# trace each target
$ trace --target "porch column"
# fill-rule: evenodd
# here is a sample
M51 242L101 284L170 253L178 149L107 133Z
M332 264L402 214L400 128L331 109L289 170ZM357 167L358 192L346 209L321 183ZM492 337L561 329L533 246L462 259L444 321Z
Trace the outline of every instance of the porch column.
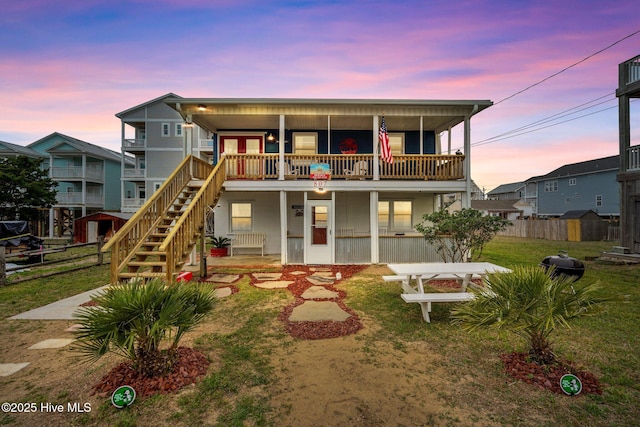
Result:
M379 153L378 144L379 120L379 118L377 115L374 115L373 118L373 180L376 181L380 179L379 174L379 160L378 151Z
M374 264L379 263L379 239L378 216L378 203L379 195L377 191L370 191L370 220L371 250L371 263Z
M462 195L461 200L461 204L462 208L469 208L471 205L470 196L472 183L471 181L470 158L470 138L471 140L470 131L470 119L473 114L477 111L477 105L473 108L473 112L466 116L464 122L464 154L465 152L464 166L463 170L465 175L465 191Z
M82 159L82 190L81 188L82 193L81 197L82 209L83 217L86 213L87 197L87 162L86 155L83 154Z
M420 120L419 124L420 132L419 141L420 147L419 154L422 155L424 154L424 119L423 121L424 116L420 116Z
M278 161L280 166L278 167L279 174L278 180L284 180L285 168L284 169L285 156L284 158L285 152L285 117L282 113L279 118L279 134L278 139L279 159Z
M49 209L49 238L53 238L54 236L55 228L54 230L55 216L55 211L53 207Z
M282 190L280 192L280 229L281 233L280 237L281 243L281 264L284 265L287 263L288 250L287 233L288 228L287 207L287 195L286 191Z

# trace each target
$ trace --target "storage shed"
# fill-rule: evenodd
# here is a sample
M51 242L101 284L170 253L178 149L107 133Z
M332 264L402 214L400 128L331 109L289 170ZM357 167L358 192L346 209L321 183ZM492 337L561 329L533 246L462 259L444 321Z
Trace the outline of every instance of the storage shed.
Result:
M90 243L98 241L98 236L103 236L106 242L116 232L132 217L133 213L107 212L97 212L74 220L74 243Z
M597 213L592 210L570 210L557 219L567 221L568 241L598 241L606 239L608 232L608 222L604 220Z

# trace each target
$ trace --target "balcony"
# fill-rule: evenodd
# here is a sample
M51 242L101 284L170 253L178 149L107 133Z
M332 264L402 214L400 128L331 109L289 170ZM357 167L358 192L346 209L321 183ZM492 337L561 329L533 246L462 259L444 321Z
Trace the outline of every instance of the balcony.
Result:
M122 208L125 209L137 209L143 206L146 200L147 199L141 198L124 198L122 202Z
M135 153L143 153L146 149L146 138L136 138L134 139L123 139L122 146L123 150L128 152Z
M123 177L126 178L141 178L141 179L145 177L145 170L147 169L141 168L127 168L123 169Z
M448 181L464 179L464 155L394 155L394 163L379 162L379 180L429 180ZM300 155L294 154L285 154L284 174L286 179L311 179L311 164L329 164L331 179L349 179L372 180L374 176L374 158L372 154L354 155L332 154ZM226 179L278 179L280 166L279 161L279 154L226 154Z
M83 192L62 192L57 194L56 198L59 205L82 205L83 203L88 206L104 206L104 198L102 194L98 193L87 193L84 198L84 203L83 200Z
M72 179L85 179L100 182L104 180L102 164L92 165L88 164L85 171L82 166L54 167L52 169L52 179L62 181Z
M629 85L640 81L640 55L636 57L624 62L621 66L621 83L624 83L625 85Z
M640 145L635 146L631 147L627 150L628 156L628 171L640 171Z

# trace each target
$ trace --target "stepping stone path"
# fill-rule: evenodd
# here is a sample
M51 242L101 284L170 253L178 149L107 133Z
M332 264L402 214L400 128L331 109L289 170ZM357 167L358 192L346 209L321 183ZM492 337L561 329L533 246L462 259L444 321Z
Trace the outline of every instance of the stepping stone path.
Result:
M291 329L305 329L314 328L313 324L322 325L325 329L327 322L342 323L353 317L340 302L340 293L327 287L336 284L336 278L331 268L317 267L310 267L308 271L293 271L287 272L288 276L300 277L296 281L278 280L283 273L264 273L260 272L252 273L252 276L255 280L253 285L259 288L268 289L286 288L296 283L296 289L305 290L299 296L303 301L298 300L293 307L285 308L284 316L289 325L287 329L295 336L300 334L292 333ZM305 284L310 285L307 289L298 287ZM356 317L352 322L357 321ZM340 329L339 325L336 329Z
M240 277L239 275L227 274L214 274L212 275L206 279L207 282L226 283L232 283L239 279Z

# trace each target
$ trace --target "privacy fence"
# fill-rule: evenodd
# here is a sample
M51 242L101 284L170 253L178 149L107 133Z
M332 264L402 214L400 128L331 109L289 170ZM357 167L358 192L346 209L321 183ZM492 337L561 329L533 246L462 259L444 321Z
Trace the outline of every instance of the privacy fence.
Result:
M562 241L614 241L619 240L619 227L612 225L609 221L591 220L584 220L571 219L567 220L513 220L512 225L498 235L507 236L533 238Z

